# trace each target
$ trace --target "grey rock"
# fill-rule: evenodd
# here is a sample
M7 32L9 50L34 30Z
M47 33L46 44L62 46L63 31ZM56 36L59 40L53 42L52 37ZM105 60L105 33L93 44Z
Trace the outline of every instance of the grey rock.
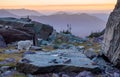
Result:
M83 53L84 53L85 49L85 46L78 46L77 49L79 51Z
M17 62L16 61L16 59L14 58L6 58L4 61L11 63Z
M0 71L4 72L10 69L10 66L2 66L0 69Z
M90 43L88 43L87 46L94 46Z
M113 67L109 66L108 65L105 69L105 73L107 74L108 73L113 74L115 72Z
M93 61L100 65L106 66L107 63L106 62L102 57L96 57L92 59Z
M3 77L9 77L13 75L13 72L11 71L7 71L3 73L0 75Z
M18 50L14 50L10 49L11 50L6 50L2 53L6 54L10 54L19 53L19 51Z
M21 62L26 63L30 63L31 61L27 59L23 58L21 61Z
M120 73L114 72L114 77L120 77Z
M61 49L68 49L69 48L68 44L64 43L63 43L58 47Z
M39 22L31 21L27 21L25 20L30 20L32 19L24 18L19 19L15 18L7 17L5 18L0 18L0 25L2 25L6 28L0 28L0 33L4 38L6 43L9 44L9 43L18 41L23 40L32 40L34 35L34 32L37 36L37 37L41 38L45 40L47 40L52 33L53 31L53 27L49 25L40 23ZM7 25L7 29L6 27Z
M54 42L57 42L62 43L60 42L64 43L68 43L66 42L73 43L83 43L85 41L83 39L78 37L71 34L69 34L59 33L58 35L57 33L56 40L55 38Z
M33 25L34 23L34 28L37 34L38 38L42 38L44 40L48 40L50 35L52 34L53 30L54 30L52 26L45 24L44 24L38 22L32 21Z
M3 37L0 35L0 47L4 48L5 47L7 46Z
M31 51L26 51L23 53L23 57L24 56L28 54L35 54L35 52Z
M101 70L105 70L106 65L107 67L107 62L101 57L95 57L92 59L95 63L95 64L99 65L99 66Z
M78 48L82 50L83 49L85 49L85 46L78 46Z
M54 29L51 35L50 35L48 40L50 41L48 42L54 42L55 39L57 35L57 33Z
M3 65L4 63L4 65L9 63L5 61L0 61L0 65Z
M82 71L84 72L80 72L76 77L94 77L91 72L87 71Z
M37 46L31 46L31 50L39 51L43 49L42 48Z
M38 39L38 44L41 45L48 45L49 43L50 42L42 39L40 39L39 41Z
M28 73L27 77L35 77L33 75L29 74Z
M62 74L62 77L71 77L66 74Z
M35 54L31 54L23 56L25 57L23 58L29 62L24 61L26 62L20 61L17 65L17 70L21 72L33 74L49 73L56 72L68 71L71 72L78 72L86 70L89 70L94 71L95 69L99 69L97 65L93 65L92 63L94 62L88 58L83 54L81 52L69 49L65 49L63 50L56 50L49 52L38 52ZM63 55L60 55L61 54Z
M120 66L120 0L117 0L117 3L114 10L113 9L113 13L112 11L111 13L108 20L105 31L103 43L103 47L102 47L104 51L103 50L104 53L113 64L118 66L119 68Z
M59 75L54 73L53 72L52 77L59 77Z
M96 57L97 55L97 54L93 48L91 48L86 51L84 51L84 53L87 57L92 58Z
M23 40L32 40L32 35L29 34L29 33L16 29L8 29L0 28L0 33L3 37L6 43L7 44L18 41Z
M55 77L51 75L53 74L45 73L47 74L44 74L32 75L34 77Z

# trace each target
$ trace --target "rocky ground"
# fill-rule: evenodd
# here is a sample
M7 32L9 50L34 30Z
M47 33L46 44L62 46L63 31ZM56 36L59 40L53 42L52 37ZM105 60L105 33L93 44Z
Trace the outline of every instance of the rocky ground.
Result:
M3 77L120 77L120 71L107 61L101 54L101 38L79 38L74 36L70 34L57 34L55 38L55 35L50 37L53 40L44 41L46 40L40 40L40 46L37 47L33 45L29 51L22 50L24 51L20 51L15 48L17 48L16 43L14 43L7 45L7 48L1 48L0 51L0 76ZM49 60L53 63L52 65L64 64L63 62L67 62L64 67L58 69L58 65L56 68L54 68L57 72L53 72L53 70L52 68L52 72L51 73L51 69L47 70L49 68L40 69L38 70L41 66L48 66L50 65L44 62L48 62ZM37 73L33 73L32 71L36 70L36 69L31 69L35 66L33 65L37 66L38 65L37 69ZM20 63L24 63L28 66L25 65L21 67ZM68 59L57 59L55 58L62 58L60 57L67 58ZM42 73L44 69L44 74L43 74L39 71L42 71ZM69 65L74 66L76 67L69 67ZM73 61L75 57L77 57L75 60L77 61ZM47 57L45 56L46 54L50 56ZM53 60L53 55L55 59L57 60ZM38 59L41 62L37 62ZM29 66L29 64L32 64L32 66ZM96 67L99 69L97 69L92 67ZM46 74L45 72L46 70L47 72ZM62 51L62 53L59 52ZM26 69L25 69L26 67L28 68ZM23 71L26 70L26 72ZM77 72L75 71L76 69L77 71ZM51 56L52 53L52 58ZM77 64L78 66L75 65ZM68 70L66 71L63 70ZM23 68L24 66L25 68ZM75 54L76 53L78 54ZM31 61L33 62L30 62ZM59 70L60 69L62 70Z
M0 29L0 77L120 77L120 70L116 68L113 64L111 64L109 60L104 56L102 52L104 52L101 48L102 43L103 39L103 36L98 34L99 36L95 37L93 37L97 34L93 34L91 38L87 37L86 38L82 38L72 35L69 31L69 30L65 32L64 31L59 33L54 30L51 26L32 21L28 18L23 19L9 18L3 18L1 19L0 20L0 24L2 25ZM22 40L30 40L34 42L37 46L33 46L28 50L21 50L21 51L17 49L17 43Z

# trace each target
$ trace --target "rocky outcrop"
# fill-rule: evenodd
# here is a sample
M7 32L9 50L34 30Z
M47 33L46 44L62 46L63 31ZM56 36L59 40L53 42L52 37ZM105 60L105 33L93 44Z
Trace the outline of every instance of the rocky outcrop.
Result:
M1 28L0 31L1 36L2 35L4 39L7 44L18 41L23 40L32 40L32 36L29 34L25 32L19 30L13 29L5 29Z
M41 39L47 40L52 33L53 31L53 27L49 25L43 24L38 22L32 21L32 22L34 25L34 29L37 34L38 38L43 38Z
M112 63L119 66L120 68L120 0L118 0L114 10L113 11L110 15L108 21L105 31L104 38L104 42L103 40L104 46L103 44L104 53L109 59Z
M27 18L23 18L19 19L9 17L7 18L0 18L0 23L1 27L0 29L0 33L4 38L7 44L8 43L9 43L21 40L28 40L33 38L34 37L34 33L37 37L35 38L40 38L46 40L47 40L52 33L53 31L53 27L52 27L48 25L33 21L31 19Z
M81 52L70 49L66 49L64 50L55 50L51 52L37 52L36 54L32 54L26 55L24 57L17 65L17 70L24 73L31 74L38 74L47 73L62 72L64 71L69 72L78 72L86 70L94 72L98 72L99 68L98 66L93 64L94 62L88 58L83 54Z

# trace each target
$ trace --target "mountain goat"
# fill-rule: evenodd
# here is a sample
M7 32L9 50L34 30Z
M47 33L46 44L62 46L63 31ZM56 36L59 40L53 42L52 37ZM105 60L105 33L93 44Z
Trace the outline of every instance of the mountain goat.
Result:
M16 44L18 44L18 50L23 50L24 48L27 52L29 50L33 43L32 41L26 40L24 41L20 41Z

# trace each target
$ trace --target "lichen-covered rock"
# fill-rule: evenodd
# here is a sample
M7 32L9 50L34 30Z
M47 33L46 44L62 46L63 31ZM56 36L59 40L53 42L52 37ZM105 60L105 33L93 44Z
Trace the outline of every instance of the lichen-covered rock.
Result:
M45 53L46 52L36 52L36 54L32 54L26 55L24 57L17 65L17 70L24 73L36 74L47 73L51 73L58 72L56 73L64 71L69 72L80 72L86 70L94 72L99 72L95 70L99 70L99 67L96 65L91 64L94 62L85 56L85 55L78 51L75 51L71 49L65 49L63 50L57 50ZM23 60L24 58L24 62Z
M108 21L105 31L104 38L104 42L103 40L104 46L103 44L104 53L109 59L110 61L116 65L120 66L120 0L117 0L117 3L114 10L113 11L110 15Z

